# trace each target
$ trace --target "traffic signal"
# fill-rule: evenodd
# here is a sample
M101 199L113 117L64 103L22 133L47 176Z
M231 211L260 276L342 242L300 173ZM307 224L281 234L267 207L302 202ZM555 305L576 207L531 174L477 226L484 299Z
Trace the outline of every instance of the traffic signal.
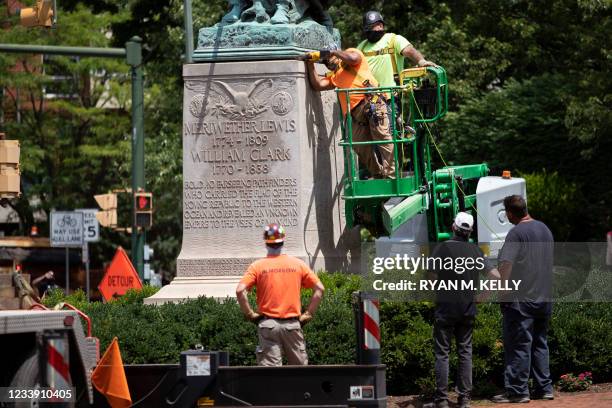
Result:
M134 223L136 227L145 228L150 228L152 225L152 218L153 208L152 197L152 193L140 192L136 192L134 195L134 211L135 221Z
M18 140L4 140L4 133L0 133L0 198L5 198L9 199L19 197L20 195L20 172L19 168L20 152L20 145Z
M54 15L55 5L54 0L37 0L35 6L28 8L19 9L20 23L26 27L34 27L38 26L51 27L54 22Z
M117 227L117 194L113 193L109 193L107 194L95 195L94 197L102 211L96 212L96 217L100 224L105 227L109 227L113 228Z

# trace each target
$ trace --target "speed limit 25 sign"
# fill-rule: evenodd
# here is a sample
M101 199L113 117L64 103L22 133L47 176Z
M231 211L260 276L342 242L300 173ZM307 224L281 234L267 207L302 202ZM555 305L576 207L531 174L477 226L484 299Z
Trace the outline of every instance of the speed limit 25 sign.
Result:
M99 223L96 217L96 213L98 212L98 209L76 209L75 211L83 214L83 240L86 242L95 242L99 241Z

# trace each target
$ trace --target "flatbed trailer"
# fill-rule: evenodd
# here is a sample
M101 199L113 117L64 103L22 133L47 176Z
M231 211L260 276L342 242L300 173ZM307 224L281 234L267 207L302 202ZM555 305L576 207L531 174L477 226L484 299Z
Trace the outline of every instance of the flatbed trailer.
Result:
M179 364L159 364L125 365L125 371L134 407L199 407L203 406L306 407L362 407L381 408L386 407L386 367L380 363L380 336L379 332L378 299L372 293L354 292L352 301L355 320L356 348L355 364L264 367L260 366L231 366L229 353L224 351L189 350L181 352ZM106 407L104 398L100 395L95 395L95 407Z
M197 407L201 406L308 407L372 407L381 408L386 406L385 365L322 365L267 367L253 366L226 366L223 355L228 353L190 350L181 353L181 364L125 365L125 371L134 407ZM96 392L94 408L108 407L104 397Z

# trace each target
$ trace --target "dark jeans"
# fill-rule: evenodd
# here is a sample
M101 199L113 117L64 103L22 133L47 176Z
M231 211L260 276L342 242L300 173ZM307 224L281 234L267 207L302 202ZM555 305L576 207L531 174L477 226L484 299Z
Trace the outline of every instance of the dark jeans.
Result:
M474 317L466 317L451 319L436 317L434 325L434 341L435 363L436 387L434 398L436 402L448 399L448 387L449 355L453 336L456 341L458 357L458 367L456 383L457 391L460 397L466 398L470 398L472 387L472 337L474 322Z
M533 316L526 316L513 308L502 308L503 316L503 332L505 363L504 381L506 394L522 396L529 396L528 381L531 374L534 380L536 394L552 393L553 389L549 368L549 352L547 342L547 331L550 315L544 314Z

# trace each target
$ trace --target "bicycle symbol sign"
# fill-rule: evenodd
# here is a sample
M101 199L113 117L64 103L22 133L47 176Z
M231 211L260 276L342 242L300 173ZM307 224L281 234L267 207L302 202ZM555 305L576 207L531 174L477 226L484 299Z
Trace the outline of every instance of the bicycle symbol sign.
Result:
M51 246L64 247L75 247L83 245L83 213L79 212L71 212L51 211L50 236Z
M70 215L63 215L59 220L56 225L60 228L64 228L71 227L73 228L76 227L78 222L76 218L74 218Z

